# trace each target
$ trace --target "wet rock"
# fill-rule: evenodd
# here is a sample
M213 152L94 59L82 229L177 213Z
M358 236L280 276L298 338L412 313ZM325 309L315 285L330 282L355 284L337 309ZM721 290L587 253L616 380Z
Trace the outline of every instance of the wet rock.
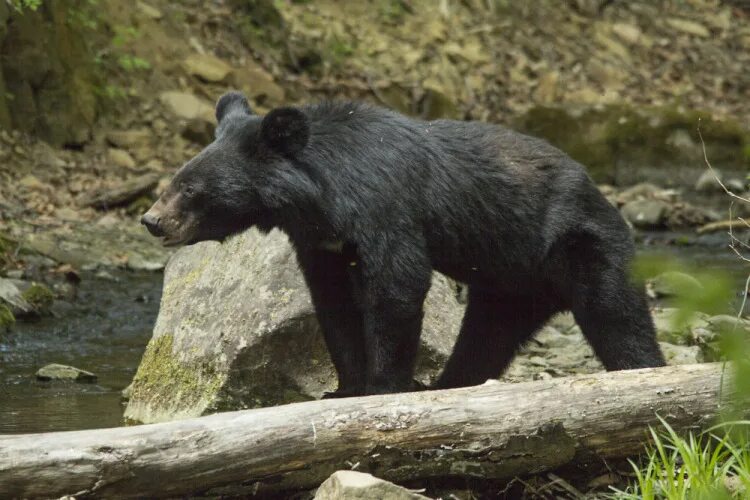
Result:
M216 83L225 81L232 71L232 67L224 61L210 54L191 54L184 60L183 65L186 71L190 74L208 82Z
M132 169L136 167L136 162L128 152L124 150L116 148L110 148L108 151L108 159L114 166L122 168Z
M625 204L621 209L621 213L626 220L631 223L637 228L651 229L663 227L669 206L667 203L659 200L646 200L636 200Z
M263 406L313 399L335 388L336 379L306 288L288 239L278 230L264 236L253 229L220 243L206 242L179 249L167 265L160 311L153 334L133 382L132 396L125 413L127 418L143 422L153 422L200 415L217 411ZM417 372L418 381L429 383L450 354L460 325L463 309L456 301L455 292L445 277L436 274L425 304L425 315Z
M746 182L741 179L737 178L729 178L724 183L727 189L735 193L740 193L744 192L747 186Z
M140 176L131 178L114 186L95 193L91 196L85 198L81 201L81 205L88 206L99 209L107 209L128 204L143 195L153 190L156 186L159 180L158 174L147 174Z
M53 363L40 368L36 373L36 378L41 381L64 380L73 381L81 383L95 383L99 377L93 373L70 366Z
M717 179L722 180L723 176L720 170L705 170L700 176L696 182L694 188L696 191L703 192L719 192L724 191Z
M45 315L49 314L55 298L54 293L47 287L39 283L32 283L27 289L22 292L22 298L32 306L34 312L38 315Z
M741 332L750 333L750 321L730 315L718 315L710 317L706 320L711 330L719 334L726 332Z
M684 297L695 296L703 292L704 287L697 279L690 275L685 273L674 271L668 271L657 276L651 280L651 288L656 297Z
M14 316L22 316L31 314L34 312L34 308L23 296L21 291L14 281L9 279L0 278L0 304L7 307Z
M214 122L214 106L190 93L175 91L167 91L161 93L159 97L161 103L173 114L177 117L184 120L201 119L210 122Z
M375 477L370 474L349 470L344 470L333 473L318 489L313 499L318 500L429 500L429 498L387 481Z

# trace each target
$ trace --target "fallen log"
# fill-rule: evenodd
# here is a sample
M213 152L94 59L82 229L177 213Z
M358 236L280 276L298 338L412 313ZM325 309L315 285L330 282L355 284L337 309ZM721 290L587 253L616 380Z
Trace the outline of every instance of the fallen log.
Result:
M642 452L648 426L657 423L657 413L679 431L707 426L718 415L721 405L735 394L719 363L595 374L516 384L489 383L473 388L307 402L263 409L239 411L165 423L121 428L40 434L0 436L0 490L5 497L94 496L98 497L173 496L199 493L259 493L316 487L337 469L355 468L395 482L413 479L451 476L505 478L548 470L564 465L632 455Z

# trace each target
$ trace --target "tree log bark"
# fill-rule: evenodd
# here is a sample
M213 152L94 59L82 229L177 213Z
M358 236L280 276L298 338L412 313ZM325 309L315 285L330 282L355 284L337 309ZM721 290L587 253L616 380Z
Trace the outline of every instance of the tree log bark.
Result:
M267 492L316 487L334 470L355 468L392 481L449 476L505 478L548 470L570 463L583 463L641 453L649 425L657 423L656 413L665 418L679 431L701 428L712 422L735 392L723 365L716 363L606 373L515 384L492 382L473 388L308 402L269 408L233 412L159 424L108 429L41 434L0 436L0 491L6 497L94 496L99 497L173 496L200 493Z

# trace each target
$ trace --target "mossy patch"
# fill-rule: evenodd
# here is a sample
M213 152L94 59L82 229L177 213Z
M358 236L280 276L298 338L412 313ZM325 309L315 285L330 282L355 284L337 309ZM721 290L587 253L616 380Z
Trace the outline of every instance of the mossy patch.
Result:
M734 120L714 118L710 113L699 110L686 110L677 106L656 107L652 106L632 107L621 105L577 109L540 106L531 109L516 122L516 127L525 132L544 138L587 167L596 180L604 182L616 182L618 168L650 166L667 168L694 165L702 168L701 135L705 143L708 156L714 166L721 167L737 168L748 164L746 151L750 145L750 133Z
M50 289L43 285L38 283L34 283L20 295L26 300L34 309L38 314L45 314L49 312L54 300L54 294Z
M4 304L0 304L0 333L10 331L16 321L14 316L11 310Z
M170 334L166 334L150 340L133 381L130 399L131 405L147 406L152 414L165 415L160 420L185 416L197 416L203 414L226 380L226 374L219 371L212 361L197 362L193 361L182 361L173 349L174 337ZM139 415L126 412L129 419L139 420Z

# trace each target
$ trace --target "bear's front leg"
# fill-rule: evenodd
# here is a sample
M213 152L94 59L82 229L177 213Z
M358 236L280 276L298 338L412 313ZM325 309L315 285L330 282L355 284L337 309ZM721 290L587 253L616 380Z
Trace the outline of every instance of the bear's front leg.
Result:
M418 246L403 245L377 254L362 252L357 263L359 267L359 284L362 300L366 362L366 394L377 394L406 392L418 389L415 385L413 378L423 315L423 304L430 286L431 268L425 252Z
M338 387L336 391L323 394L325 398L334 398L364 395L366 393L365 380L366 369L365 348L362 313L355 305L350 274L350 259L346 256L338 253L315 249L304 251L297 250L297 257L305 277L330 356L338 376Z

